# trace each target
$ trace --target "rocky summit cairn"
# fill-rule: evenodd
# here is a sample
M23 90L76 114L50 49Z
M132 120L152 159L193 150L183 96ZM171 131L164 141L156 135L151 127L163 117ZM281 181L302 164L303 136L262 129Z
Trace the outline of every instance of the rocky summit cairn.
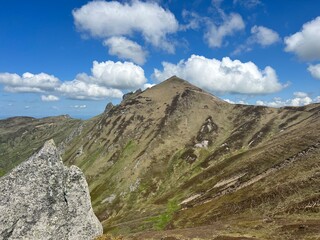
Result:
M44 145L40 151L18 166L5 176L0 179L0 239L82 239L92 239L96 236L102 234L102 227L92 209L89 195L88 186L83 173L78 167L74 166L68 167L64 166L59 155L53 140L49 140Z

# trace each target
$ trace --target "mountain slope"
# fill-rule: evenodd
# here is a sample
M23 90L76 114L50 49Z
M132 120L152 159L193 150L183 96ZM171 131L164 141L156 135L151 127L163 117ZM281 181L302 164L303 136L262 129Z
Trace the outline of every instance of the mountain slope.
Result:
M171 234L180 239L198 237L209 239L220 236L268 239L291 239L312 238L320 234L319 207L320 196L319 187L320 158L319 147L320 124L319 120L320 104L314 104L303 107L287 107L278 109L261 106L233 105L221 100L177 77L173 77L147 90L126 95L125 99L117 106L108 105L104 113L87 121L79 122L82 129L63 142L63 160L68 165L76 165L82 169L86 176L89 186L94 210L104 227L105 232L116 234L124 234L133 239L160 239Z
M61 145L60 148L62 151L64 143L62 142L68 143L81 129L81 120L71 119L68 115L63 116L42 118L43 119L37 119L30 117L17 117L0 120L0 176L4 175L7 172L29 157L38 150L40 149L45 141L53 138L57 144Z
M317 216L319 199L317 189L318 177L317 172L319 137L319 104L296 108L290 107L278 109L259 106L231 105L176 77L172 77L166 81L141 93L134 94L126 99L120 104L97 118L90 128L80 136L66 152L64 159L70 163L81 166L88 178L94 208L106 231L124 234L152 229L181 228L199 226L240 217L246 219L264 219L274 215L291 214L297 208L304 213L302 207L309 204L309 200L316 202L311 211L315 211Z

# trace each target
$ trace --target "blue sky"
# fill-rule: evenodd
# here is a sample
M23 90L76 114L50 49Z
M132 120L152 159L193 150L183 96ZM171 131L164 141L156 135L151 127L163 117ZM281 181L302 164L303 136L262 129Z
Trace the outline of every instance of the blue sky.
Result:
M108 102L119 103L123 93L137 89L149 87L160 82L173 75L179 76L227 101L239 103L265 105L279 107L286 105L298 106L320 101L320 2L316 0L292 1L241 0L185 1L176 0L134 1L28 0L0 0L0 117L23 115L39 117L66 114L76 117L87 118L101 113Z

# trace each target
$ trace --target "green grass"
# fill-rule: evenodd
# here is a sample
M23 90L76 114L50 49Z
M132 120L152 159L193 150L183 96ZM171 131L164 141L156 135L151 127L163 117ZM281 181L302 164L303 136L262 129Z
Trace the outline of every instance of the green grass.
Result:
M123 155L122 153L123 157L125 157L130 156L136 149L136 144L133 140L129 140L127 144L126 145L123 150Z
M169 200L169 201L167 204L166 211L163 213L155 217L150 218L149 221L151 221L153 224L153 228L157 230L164 230L166 227L171 221L173 217L174 213L180 209L180 206L176 200Z

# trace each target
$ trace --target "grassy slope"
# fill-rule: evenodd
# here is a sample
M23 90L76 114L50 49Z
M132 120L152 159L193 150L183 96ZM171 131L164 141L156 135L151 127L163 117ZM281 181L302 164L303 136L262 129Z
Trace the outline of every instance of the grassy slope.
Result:
M302 161L290 162L290 158L317 143L320 131L317 119L319 104L303 108L289 108L281 109L227 104L180 80L174 80L157 86L125 101L119 106L97 119L88 132L90 139L77 142L65 159L82 167L88 177L94 209L103 224L106 231L116 234L126 234L154 229L187 228L220 223L221 235L231 231L223 227L233 225L234 235L255 235L259 231L263 237L270 235L272 230L278 234L278 227L285 226L280 217L292 216L292 223L296 223L298 217L288 210L301 202L318 197L315 184L308 186L305 179L313 176L317 170L312 168L318 161L318 152L302 156ZM265 220L279 215L280 219L272 228L255 230L256 225L264 225ZM309 216L310 220L317 219L318 204L311 208L316 214L301 212L302 216ZM194 148L194 144L208 139L210 143L207 149ZM76 151L82 145L85 154L77 156ZM195 198L186 204L178 205L190 197ZM173 201L180 207L174 208L168 207ZM300 164L307 161L311 163L303 168ZM208 117L214 122L208 124ZM241 226L248 221L248 227ZM212 131L206 130L209 124Z
M52 117L40 119L25 117L10 118L5 120L0 120L0 177L20 163L28 158L41 147L46 140L53 138L58 145L62 142L80 125L81 121L62 116L57 117Z

